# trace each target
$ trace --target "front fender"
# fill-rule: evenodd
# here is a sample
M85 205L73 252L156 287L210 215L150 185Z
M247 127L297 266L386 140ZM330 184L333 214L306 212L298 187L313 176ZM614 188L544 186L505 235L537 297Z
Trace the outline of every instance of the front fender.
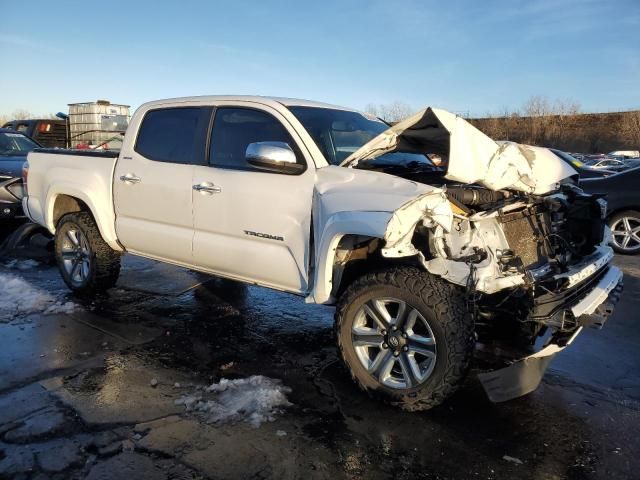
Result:
M316 268L314 273L312 290L306 299L307 303L330 304L335 301L331 294L333 286L332 281L333 268L337 247L341 239L346 235L360 235L378 238L384 238L387 225L392 217L392 213L375 211L367 212L356 211L358 212L340 212L332 215L325 224L323 229L315 245Z

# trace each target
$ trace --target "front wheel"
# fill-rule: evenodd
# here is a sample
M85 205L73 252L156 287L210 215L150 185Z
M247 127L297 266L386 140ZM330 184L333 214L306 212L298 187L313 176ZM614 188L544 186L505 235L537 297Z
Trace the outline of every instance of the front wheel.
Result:
M87 212L75 212L63 216L58 223L55 236L55 254L57 263L62 276L68 287L76 293L86 295L104 291L115 285L120 272L120 253L114 250L104 241L92 216Z
M633 210L627 210L615 214L610 218L609 223L612 233L612 247L618 253L631 255L640 253L640 212Z
M455 391L466 375L474 347L473 322L467 311L465 298L462 290L426 272L410 267L400 267L378 273L370 273L356 280L343 294L336 309L336 332L339 351L353 378L362 389L379 396L390 403L411 411L429 409L439 404Z

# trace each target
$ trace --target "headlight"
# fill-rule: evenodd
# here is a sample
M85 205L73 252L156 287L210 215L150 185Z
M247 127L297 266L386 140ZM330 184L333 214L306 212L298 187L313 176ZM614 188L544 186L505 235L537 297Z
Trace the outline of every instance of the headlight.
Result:
M19 200L22 200L23 196L24 196L23 185L21 181L18 181L6 187L7 190L12 194Z
M605 219L607 215L607 202L604 198L599 198L596 200L600 208L601 215L601 219Z

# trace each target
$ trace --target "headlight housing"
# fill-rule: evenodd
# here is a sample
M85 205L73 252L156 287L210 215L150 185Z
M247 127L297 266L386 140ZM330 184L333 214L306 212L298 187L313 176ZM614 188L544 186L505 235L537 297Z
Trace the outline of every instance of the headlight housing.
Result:
M14 196L19 200L21 200L24 196L24 191L23 184L21 180L17 180L17 181L7 186L6 189Z

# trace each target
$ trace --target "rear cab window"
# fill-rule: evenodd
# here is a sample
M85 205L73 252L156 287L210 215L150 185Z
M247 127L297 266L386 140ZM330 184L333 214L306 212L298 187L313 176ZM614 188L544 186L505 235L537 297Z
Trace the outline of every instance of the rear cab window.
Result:
M176 107L150 110L145 115L140 126L134 149L138 153L148 159L156 161L183 164L205 164L206 135L212 110L212 107Z

